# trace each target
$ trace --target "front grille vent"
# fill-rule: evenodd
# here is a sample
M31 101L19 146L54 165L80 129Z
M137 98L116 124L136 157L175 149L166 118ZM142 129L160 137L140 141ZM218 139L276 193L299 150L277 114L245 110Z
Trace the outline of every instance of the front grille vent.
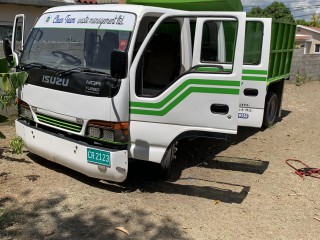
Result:
M68 130L76 132L80 132L82 128L82 125L75 123L59 119L49 116L37 113L37 117L40 122L44 123L57 127Z

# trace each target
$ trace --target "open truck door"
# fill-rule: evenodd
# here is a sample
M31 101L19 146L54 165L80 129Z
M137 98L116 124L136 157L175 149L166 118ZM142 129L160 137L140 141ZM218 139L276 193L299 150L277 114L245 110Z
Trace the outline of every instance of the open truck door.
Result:
M272 22L272 18L247 18L246 27L246 34L244 55L243 72L240 97L239 114L239 126L257 127L261 127L263 121L264 113L265 101L267 93L267 81L270 56L271 34Z
M23 49L24 42L25 26L25 16L24 14L20 14L15 16L15 20L14 21L12 37L11 46L12 51L14 60L16 64L18 64L21 53Z
M141 19L147 23L140 23L141 26L152 26L148 34L143 37L143 31L139 31L136 38L136 45L139 45L139 39L144 39L133 61L130 73L130 115L131 121L130 125L131 143L130 151L131 157L156 162L161 161L174 143L182 137L199 136L217 137L223 134L237 134L240 86L242 72L245 25L245 13L237 12L200 12L184 13L180 14L167 14L161 17L156 21L150 23L150 16ZM216 38L224 40L225 36L214 36L208 40L208 27L225 26L224 30L220 29L219 33L226 35L228 31L232 31L232 41L226 42L230 57L226 60L221 52L217 50L214 42ZM231 68L227 71L222 67L222 63L229 59Z

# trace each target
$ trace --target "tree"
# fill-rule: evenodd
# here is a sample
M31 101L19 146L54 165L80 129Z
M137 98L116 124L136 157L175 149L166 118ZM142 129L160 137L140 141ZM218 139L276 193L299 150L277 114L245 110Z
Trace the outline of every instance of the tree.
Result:
M320 27L320 16L318 14L314 13L311 18L311 21L309 22L309 26L314 27Z
M289 8L288 8L282 3L275 1L272 4L263 9L262 9L259 7L255 7L251 9L248 13L248 16L253 17L269 17L274 19L277 20L285 22L294 22L294 19L292 14Z
M310 22L309 22L304 19L296 19L296 24L299 25L310 26Z
M253 7L247 14L248 17L263 17L264 15L263 9L259 7Z

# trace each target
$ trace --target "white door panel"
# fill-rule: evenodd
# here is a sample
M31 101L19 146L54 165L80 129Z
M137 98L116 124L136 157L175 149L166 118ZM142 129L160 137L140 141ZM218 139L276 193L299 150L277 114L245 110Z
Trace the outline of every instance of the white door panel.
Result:
M248 108L247 112L252 112L247 119L243 118L239 119L239 126L261 127L263 119L263 112L267 90L267 82L269 63L270 52L271 38L271 32L272 20L269 18L247 18L247 22L255 23L259 22L263 24L263 37L260 63L255 65L256 64L248 64L244 63L243 72L240 95L240 103L239 107L241 112L241 108ZM254 89L258 91L258 95L254 96L246 95L248 89Z

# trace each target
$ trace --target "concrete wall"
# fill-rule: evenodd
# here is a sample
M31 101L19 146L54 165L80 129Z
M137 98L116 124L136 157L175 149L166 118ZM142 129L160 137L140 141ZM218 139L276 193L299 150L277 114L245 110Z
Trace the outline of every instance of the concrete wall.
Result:
M298 74L301 76L305 77L310 80L319 80L320 78L320 54L304 54L304 50L303 48L301 49L295 49L294 52L292 62L290 77L290 82L294 82L296 79L296 75Z
M1 3L0 12L0 24L9 25L13 25L15 15L20 14L25 14L26 16L26 27L25 32L28 36L28 34L33 26L37 18L41 16L44 11L48 9L47 7L23 6L25 5L2 4Z
M20 14L25 14L26 18L25 33L25 38L27 34L28 35L38 17L40 17L44 11L48 9L48 7L41 7L29 6L21 5L5 4L1 4L0 11L0 25L11 25L13 26L15 15ZM2 42L0 39L0 58L4 56L2 46Z

